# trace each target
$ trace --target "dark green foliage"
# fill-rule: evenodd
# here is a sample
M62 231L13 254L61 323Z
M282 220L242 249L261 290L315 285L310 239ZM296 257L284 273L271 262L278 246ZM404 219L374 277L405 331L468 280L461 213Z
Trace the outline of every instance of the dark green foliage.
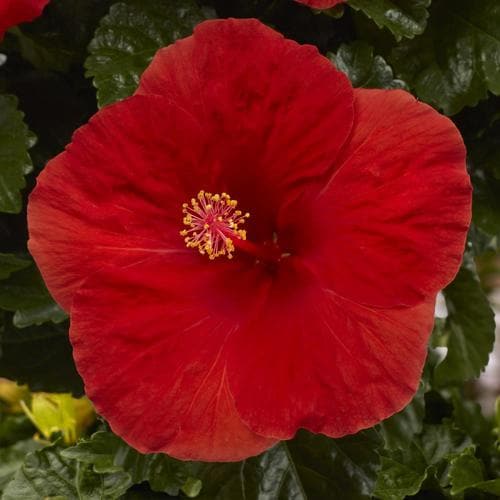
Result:
M445 359L437 367L434 374L435 382L438 386L445 386L453 384L460 384L479 375L486 365L495 339L495 328L494 315L486 297L481 289L479 281L471 270L463 267L452 284L447 287L444 292L449 315L447 319L445 328L448 334L447 343L448 351Z
M35 430L28 418L24 415L0 413L0 449L3 449L12 445L19 441L29 438L34 434Z
M391 449L404 448L408 446L416 435L422 431L423 424L423 420L425 413L425 405L424 394L426 389L425 384L422 384L419 390L411 402L400 412L394 415L380 424L380 432L384 439L386 448Z
M67 72L75 65L81 64L82 59L86 57L87 46L93 36L98 22L107 12L114 0L51 0L42 17L37 19L32 23L13 30L13 34L17 39L22 56L37 68L62 72Z
M40 325L46 322L51 321L55 323L60 323L65 320L67 316L52 299L44 284L43 280L35 266L28 261L28 266L5 279L0 281L0 309L15 312L13 320L14 325L20 328L33 325Z
M207 500L214 497L223 500L229 500L233 498L247 498L251 500L260 500L270 498L306 500L310 498L323 500L342 495L354 499L365 499L371 497L380 460L377 451L381 443L375 431L368 431L335 441L302 431L293 441L281 443L262 455L231 466L225 465L209 466L201 476L203 487L200 498Z
M350 0L349 5L356 9L361 10L375 22L379 27L389 29L394 35L398 39L405 37L411 38L422 33L425 28L429 14L427 9L431 3L431 0Z
M13 446L0 448L0 492L1 492L21 467L27 454L37 449L42 447L42 445L31 439L17 441Z
M171 495L177 495L182 487L187 486L188 489L197 488L196 484L191 483L189 473L191 464L175 460L165 455L142 455L130 447L119 438L110 432L98 432L92 436L90 440L82 442L76 446L63 451L62 455L67 459L74 459L81 463L91 466L96 473L102 474L119 472L126 473L130 478L131 483L136 484L148 481L153 491L167 493Z
M410 41L404 42L394 49L391 59L396 69L397 75L408 82L419 98L443 110L448 114L455 114L465 106L474 106L478 101L487 97L487 90L497 95L500 91L500 5L496 0L483 0L476 2L465 0L443 0L433 2L428 27L423 35Z
M473 217L474 223L477 229L472 241L480 244L475 253L480 253L483 249L496 251L500 244L500 99L496 97L491 97L475 108L467 110L459 118L459 124L463 127L470 160L470 166L474 192ZM480 233L481 238L476 234Z
M347 75L355 87L370 88L380 88L389 89L406 88L406 84L401 80L395 79L391 68L382 56L374 55L373 49L370 45L362 41L357 41L347 45L341 45L336 54L330 54L331 61L342 71Z
M207 17L203 11L199 9L193 0L171 0L167 1L149 0L130 0L113 5L108 15L103 18L89 48L91 56L86 60L87 76L94 78L94 83L98 90L98 100L100 106L114 102L132 94L138 86L140 76L158 49L167 45L191 33L195 25Z
M72 360L71 349L67 332L67 324L55 325L49 323L39 327L35 326L19 329L13 326L6 320L0 328L0 376L15 380L21 383L27 383L33 391L70 392L80 396L83 392L83 385Z
M31 452L25 457L24 462L4 490L2 500L37 500L41 498L54 497L68 499L110 500L119 498L130 487L130 479L125 473L119 472L98 475L89 468L76 461L66 459L62 457L58 446L51 446L38 451Z
M29 131L23 120L24 115L18 108L18 101L13 95L0 95L0 212L17 213L22 209L22 200L20 192L26 185L24 176L32 171L32 163L28 151L35 144L35 138Z
M451 486L451 495L457 495L467 490L475 490L495 495L500 496L500 479L490 480L484 480L484 467L480 461L474 455L474 448L468 448L458 456L451 460L449 473Z
M21 258L11 254L0 254L0 280L2 280L10 277L11 274L15 272L30 266L32 264L29 260Z
M425 426L422 434L412 441L410 446L395 451L382 458L382 469L378 477L375 495L382 500L401 500L420 491L421 487L428 478L436 479L445 464L462 452L470 443L470 439L447 422L440 425Z
M128 473L134 483L148 482L153 491L177 495L180 491L187 495L200 494L199 498L208 500L215 498L226 500L245 498L249 500L262 500L266 498L286 498L327 500L334 494L346 494L353 499L368 499L373 491L380 460L377 452L381 444L381 440L375 431L371 430L338 440L333 440L302 431L294 440L282 443L261 455L235 464L201 464L177 461L163 455L141 455L109 432L98 432L91 439L61 453L66 458L75 459L86 465L92 465L94 471L101 474L120 471Z

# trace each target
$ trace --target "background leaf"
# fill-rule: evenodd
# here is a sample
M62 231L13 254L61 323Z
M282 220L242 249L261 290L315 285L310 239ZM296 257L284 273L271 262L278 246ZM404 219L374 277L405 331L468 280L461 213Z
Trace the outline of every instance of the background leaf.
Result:
M381 441L376 431L372 430L337 440L301 431L295 439L278 445L261 455L238 463L212 464L181 462L164 455L142 455L131 448L120 439L109 432L97 432L92 438L62 452L63 456L92 466L96 473L111 473L122 470L131 476L133 484L148 481L153 491L176 495L180 492L193 495L198 493L201 487L200 499L233 500L243 498L250 500L265 500L271 498L284 498L326 500L337 494L346 494L349 499L369 499L374 486L380 459L377 452Z
M83 384L77 372L73 361L71 347L68 337L66 324L54 325L49 323L39 327L30 327L23 329L17 329L6 322L0 328L0 377L4 377L23 383L27 383L32 391L63 392L70 392L76 396L83 395Z
M0 491L1 493L7 484L21 467L24 461L24 459L27 453L34 451L44 446L40 443L31 439L20 441L10 447L0 448Z
M11 31L17 39L22 56L38 69L62 72L69 72L72 66L82 63L87 51L87 46L91 39L99 20L106 14L114 0L50 0L49 4L45 7L43 16L38 18L31 23L15 28Z
M12 273L30 266L32 264L30 260L22 259L12 254L8 254L0 253L0 280L4 279L9 277Z
M24 414L9 414L0 412L0 448L11 446L17 442L33 436L35 432L35 428L29 420Z
M41 498L52 497L72 499L99 500L113 500L118 498L130 487L130 478L122 472L104 475L99 475L77 462L63 458L60 453L61 449L57 446L52 446L27 454L23 464L14 477L8 484L2 496L2 500L40 500Z
M485 481L483 471L484 466L481 463L474 455L474 448L469 448L450 462L450 470L449 474L451 483L451 495L457 495L467 490L473 489L500 496L500 479Z
M32 171L32 163L28 151L35 143L35 137L29 131L23 120L25 115L17 109L18 102L16 97L9 95L0 95L0 212L17 213L22 209L22 200L20 192L26 185L24 176Z
M336 54L330 54L329 58L336 66L340 70L346 74L354 87L394 89L401 88L406 88L406 84L402 81L394 78L392 69L384 59L384 58L378 55L374 55L373 48L368 44L362 41L357 41L348 45L342 44Z
M349 0L348 5L358 10L362 11L376 23L380 27L388 28L398 40L404 37L411 38L422 33L426 27L427 19L429 15L427 9L431 3L431 0Z
M411 402L401 411L379 424L380 432L385 442L385 447L389 449L404 448L408 446L416 435L422 431L423 425L423 421L425 414L424 384L421 384L421 387Z
M486 249L497 251L500 247L500 99L491 97L477 111L475 110L464 117L473 120L474 128L466 121L467 128L465 134L470 162L471 176L474 189L473 220L478 232L483 235L474 234L476 244L479 236L483 236L483 249L486 241ZM485 108L487 112L478 112Z
M155 454L145 455L141 454L123 442L120 438L109 432L96 432L90 440L84 441L73 447L62 452L63 456L68 459L74 459L93 468L95 472L100 474L113 473L119 471L127 473L134 485L148 480L152 491L167 493L171 495L178 495L180 490L184 487L190 478L190 463L175 460L163 454Z
M500 94L500 4L495 0L482 0L478 2L471 2L467 0L442 0L433 2L429 24L424 34L411 41L406 41L394 49L391 59L398 76L407 82L419 98L427 102L449 114L455 114L466 106L473 106L480 100L486 98L488 90L496 94Z
M67 315L54 301L48 291L39 272L32 263L29 267L13 274L7 279L0 281L0 308L8 311L15 312L13 319L14 325L19 328L23 328L27 326L38 325L50 321L56 323L60 323L67 319Z
M166 1L150 0L131 0L113 5L108 15L103 18L89 47L91 56L86 60L87 76L94 78L94 84L98 91L98 103L102 106L124 98L132 94L138 86L140 76L158 49L168 45L177 39L191 34L195 25L207 17L193 0L170 0Z
M448 312L446 327L449 333L447 345L448 351L446 358L436 367L434 377L435 383L440 386L462 382L477 377L486 365L495 339L495 324L493 312L474 272L463 266L454 281L444 290Z
M459 390L456 389L452 391L453 419L454 423L462 430L473 439L476 444L485 448L485 451L492 441L492 427L491 423L483 414L480 405L476 402L465 399Z
M470 445L471 440L449 422L445 422L440 425L427 425L422 434L412 441L411 445L404 449L398 449L386 454L382 458L382 468L378 477L375 493L376 497L382 500L402 500L408 496L414 495L419 492L424 482L430 477L435 477L436 472L439 465L454 458Z
M380 461L377 451L382 442L376 431L368 430L355 435L335 440L303 431L299 432L295 439L280 444L260 456L246 460L237 464L208 465L199 477L203 484L200 499L207 500L216 498L220 500L233 500L237 498L244 498L248 500L265 500L271 498L305 500L328 500L334 498L346 498L354 500L371 498Z

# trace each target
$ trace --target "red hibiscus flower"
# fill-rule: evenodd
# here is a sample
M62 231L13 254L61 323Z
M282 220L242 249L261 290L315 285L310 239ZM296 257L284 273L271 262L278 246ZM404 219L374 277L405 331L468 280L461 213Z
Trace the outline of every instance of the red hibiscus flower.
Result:
M337 437L369 427L405 407L417 389L432 325L435 294L453 278L459 266L470 216L471 189L466 171L464 144L452 122L403 91L353 90L346 77L312 46L300 46L255 20L216 20L200 24L193 35L159 51L142 78L137 95L101 110L75 134L66 151L51 161L41 174L29 202L30 248L54 297L71 315L71 335L76 363L92 401L116 433L142 452L162 451L179 458L230 461L256 454L303 428Z
M10 27L17 25L21 23L31 21L37 17L40 16L45 6L48 4L49 0L0 0L0 41L2 40L5 33Z
M306 5L312 7L310 8L319 9L328 9L342 3L344 3L348 0L295 0L298 2Z

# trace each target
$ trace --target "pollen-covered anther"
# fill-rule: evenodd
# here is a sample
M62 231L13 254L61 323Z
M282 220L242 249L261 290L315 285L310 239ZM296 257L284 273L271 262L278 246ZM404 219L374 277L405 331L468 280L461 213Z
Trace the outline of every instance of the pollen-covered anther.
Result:
M202 190L198 194L196 198L192 198L190 204L186 203L182 204L183 222L187 228L180 231L188 248L197 248L200 254L207 255L211 260L224 255L231 260L235 247L233 239L246 240L246 231L240 228L250 216L249 212L244 214L240 210L236 210L237 201L232 199L227 193L217 194L208 193Z

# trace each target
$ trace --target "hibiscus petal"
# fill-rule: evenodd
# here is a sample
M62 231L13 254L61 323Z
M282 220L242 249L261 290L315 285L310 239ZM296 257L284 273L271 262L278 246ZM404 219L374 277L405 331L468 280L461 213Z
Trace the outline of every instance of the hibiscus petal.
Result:
M72 309L71 339L77 366L85 382L86 393L117 434L141 452L165 452L177 458L211 461L236 461L259 453L273 445L274 441L254 434L242 422L236 411L228 383L225 352L228 341L265 291L266 283L258 271L239 267L236 262L209 262L202 260L196 265L172 265L159 256L125 269L108 267L89 279L76 294Z
M433 296L453 279L460 265L471 215L471 186L465 163L465 148L459 133L451 121L403 91L359 90L355 91L355 123L350 141L335 165L335 170L329 182L310 206L310 210L295 228L295 250L324 274L331 288L344 297L367 305L384 307L413 305Z
M159 51L143 75L138 93L165 95L198 117L204 125L206 133L212 138L210 155L204 161L214 173L214 184L241 202L241 206L252 213L252 220L272 220L274 214L290 195L290 190L326 172L350 133L353 117L353 93L347 78L312 46L297 44L254 19L209 20L197 26L193 35Z
M417 390L427 350L427 344L434 320L434 303L430 301L410 308L378 309L361 305L339 296L326 285L321 277L314 277L299 260L292 257L283 263L276 280L262 309L239 335L231 337L229 344L227 373L237 409L244 420L254 432L279 439L290 439L300 427L335 437L340 437L372 426L400 410L408 403Z
M200 127L194 119L164 98L157 96L136 96L102 110L90 120L89 124L78 130L67 150L49 162L38 178L36 187L30 196L28 214L30 236L29 247L53 296L66 310L70 309L73 294L84 279L102 266L113 262L127 265L156 253L194 258L196 253L186 248L179 234L182 224L182 204L197 192L198 180L203 178L203 144Z
M0 3L0 41L1 41L6 30L13 26L26 22L31 21L37 17L40 16L45 6L48 4L49 0L2 0Z

